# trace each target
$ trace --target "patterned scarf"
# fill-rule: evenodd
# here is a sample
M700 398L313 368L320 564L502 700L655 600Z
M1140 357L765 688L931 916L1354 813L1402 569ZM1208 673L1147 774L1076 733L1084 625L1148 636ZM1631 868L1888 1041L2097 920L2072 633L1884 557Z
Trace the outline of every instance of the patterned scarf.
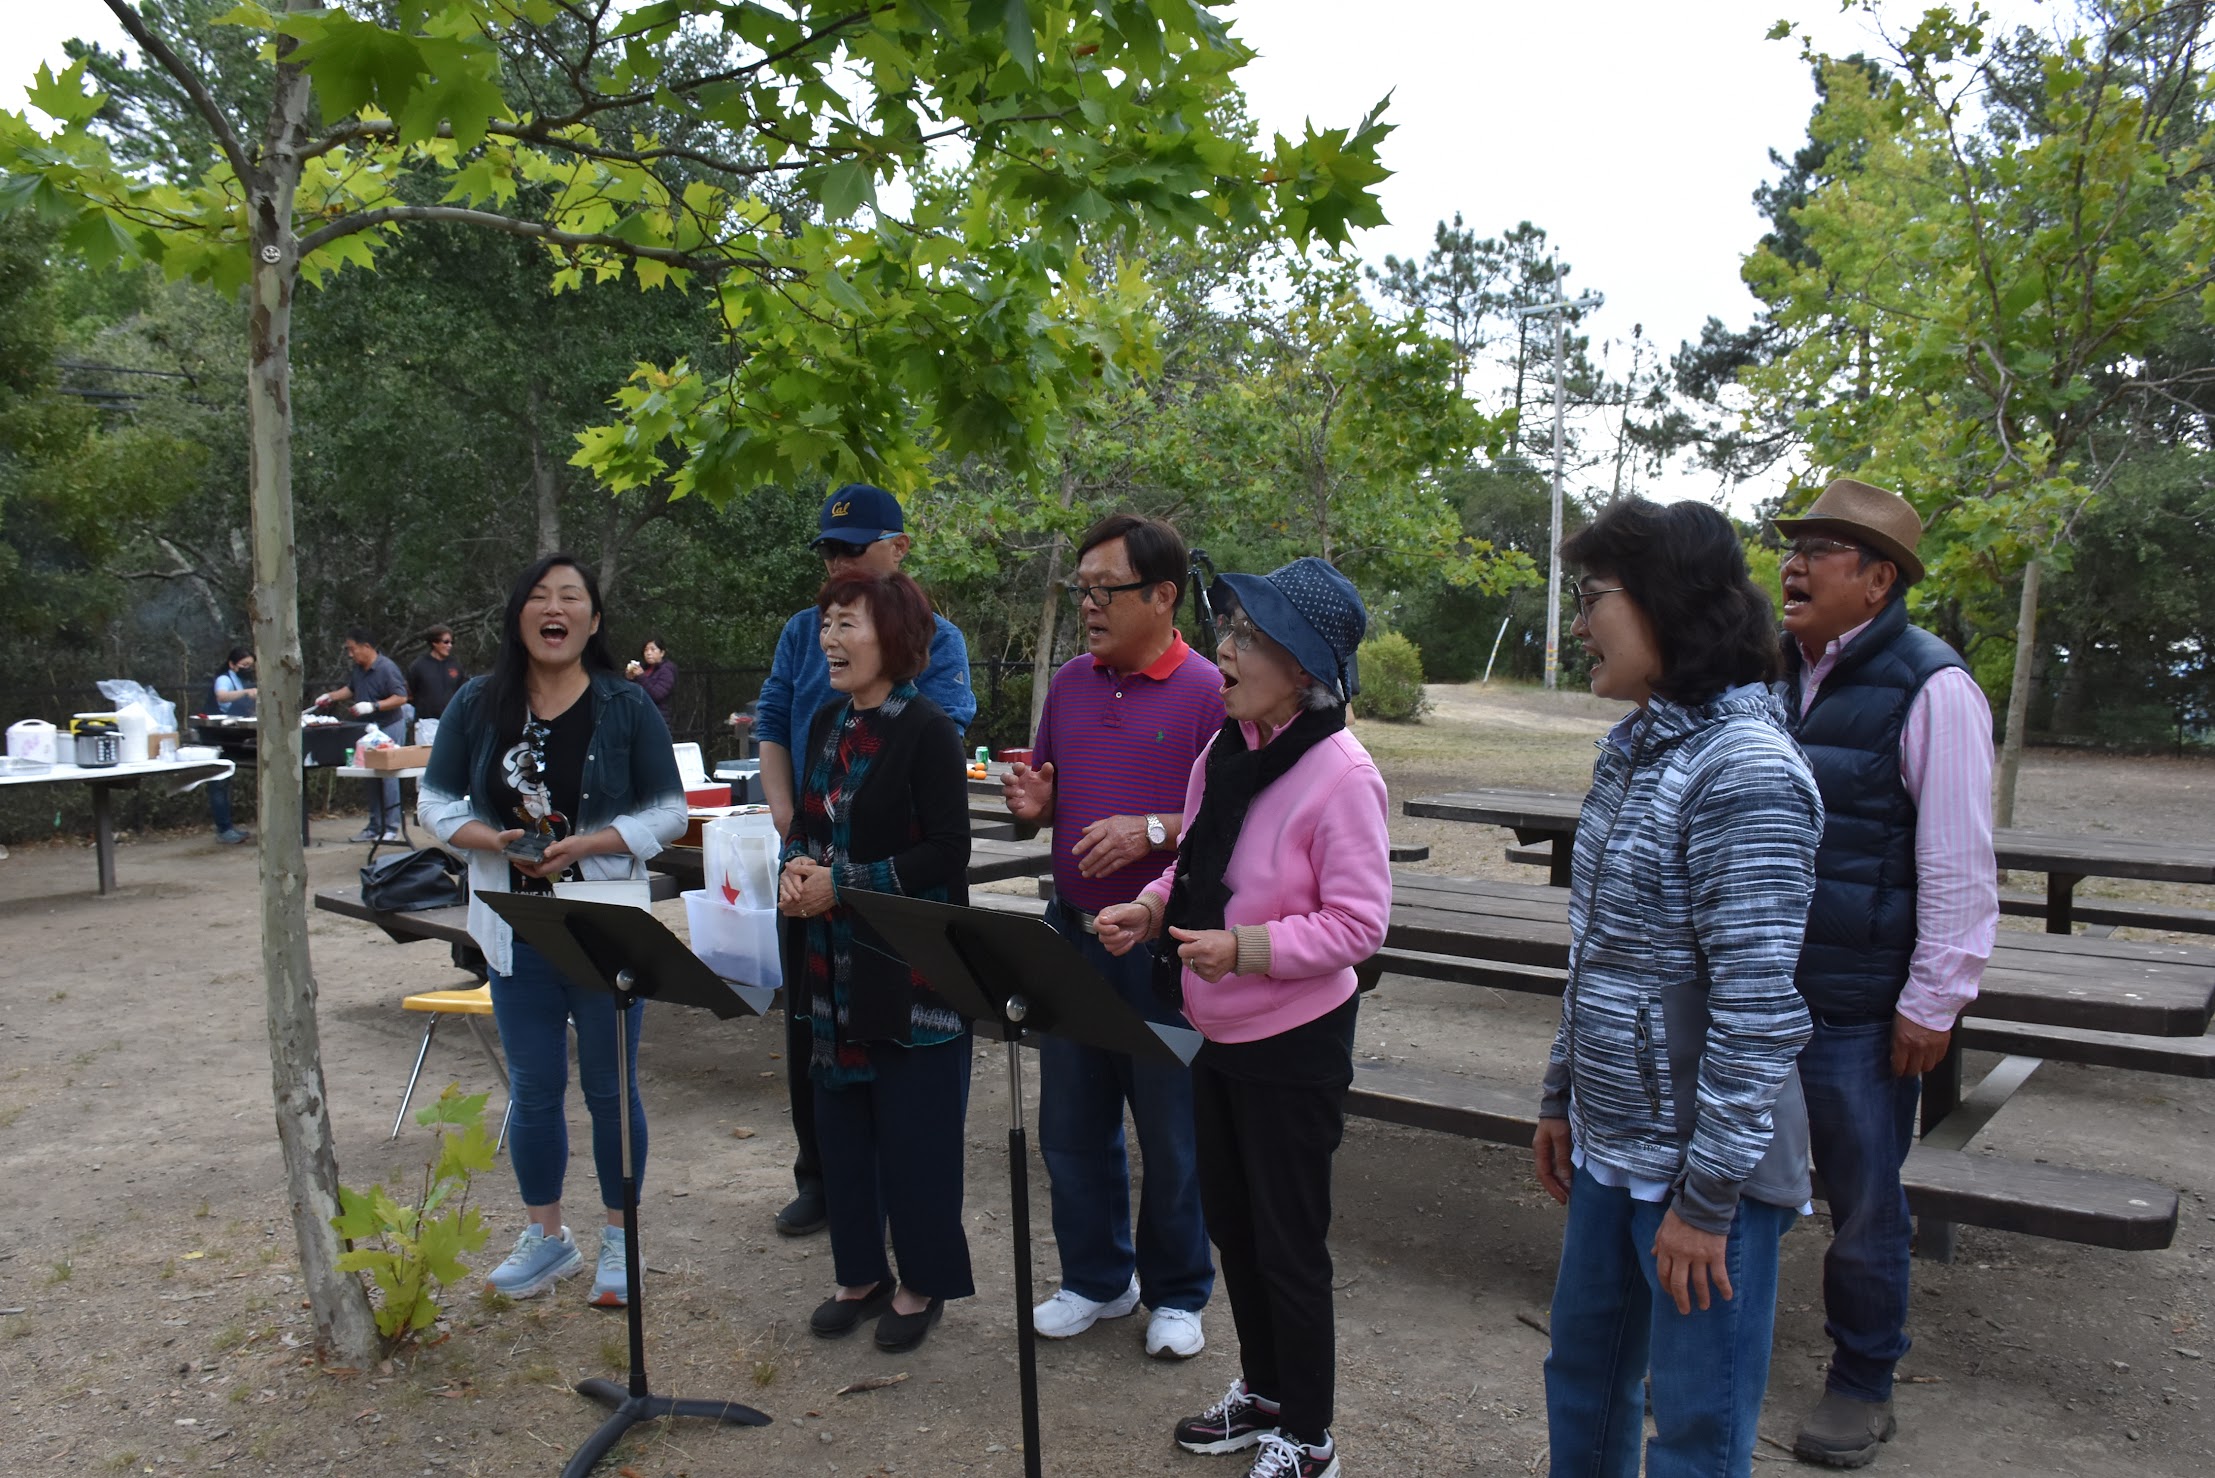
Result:
M895 719L919 693L912 681L896 685L884 703L874 710L855 710L850 700L841 707L809 765L800 802L802 821L784 852L786 861L805 854L832 870L838 890L857 888L944 901L950 893L942 887L912 891L902 886L889 859L866 863L851 862L851 830L855 800L868 779L886 741L880 724ZM867 1044L847 1039L855 950L881 951L855 937L852 913L835 903L827 912L803 919L802 981L798 982L812 1026L811 1076L831 1087L874 1080ZM918 992L910 1023L910 1043L919 1047L952 1040L962 1029L961 1019L910 970L910 984ZM831 842L823 849L812 838L827 826ZM910 835L917 835L911 811Z

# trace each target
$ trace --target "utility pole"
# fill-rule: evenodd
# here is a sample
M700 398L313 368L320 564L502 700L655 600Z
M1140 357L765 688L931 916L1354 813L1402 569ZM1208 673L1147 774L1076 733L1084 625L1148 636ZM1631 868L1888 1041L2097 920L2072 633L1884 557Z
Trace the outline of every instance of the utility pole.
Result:
M1515 310L1518 319L1546 316L1552 319L1554 342L1554 403L1553 458L1544 685L1549 692L1556 689L1559 664L1561 570L1560 551L1562 536L1565 398L1565 364L1566 314L1597 309L1604 304L1604 294L1588 293L1575 300L1565 300L1561 290L1561 273L1555 272L1553 301Z

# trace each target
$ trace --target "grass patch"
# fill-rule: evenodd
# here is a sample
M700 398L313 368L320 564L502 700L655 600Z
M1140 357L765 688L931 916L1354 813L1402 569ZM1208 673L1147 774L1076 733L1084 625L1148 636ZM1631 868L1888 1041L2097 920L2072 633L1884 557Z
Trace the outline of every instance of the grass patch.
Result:
M28 1315L12 1316L0 1322L0 1329L4 1329L5 1337L12 1339L28 1338L35 1333L35 1325Z
M241 1325L235 1323L226 1325L217 1332L211 1342L211 1347L218 1353L229 1353L245 1345L251 1337L250 1333Z
M17 1104L0 1110L0 1128L6 1128L12 1126L29 1105Z
M139 1462L139 1454L134 1450L128 1450L115 1454L104 1460L101 1466L106 1470L112 1472L127 1472Z
M51 1265L47 1281L49 1286L58 1285L70 1281L73 1276L73 1262L66 1257Z
M779 1367L773 1359L757 1359L752 1363L751 1374L755 1386L765 1388L773 1383L778 1373Z
M598 1353L603 1368L619 1373L627 1368L628 1351L625 1342L612 1338L601 1340Z

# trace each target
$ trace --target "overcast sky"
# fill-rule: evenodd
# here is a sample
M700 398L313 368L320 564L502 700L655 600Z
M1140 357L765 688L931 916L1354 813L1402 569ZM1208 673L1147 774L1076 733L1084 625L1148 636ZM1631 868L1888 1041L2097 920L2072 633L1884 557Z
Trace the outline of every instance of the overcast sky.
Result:
M1435 223L1459 211L1479 234L1495 234L1525 219L1544 227L1572 269L1571 291L1603 291L1607 304L1586 326L1597 342L1626 341L1635 323L1666 352L1693 336L1709 314L1742 326L1755 306L1738 278L1739 262L1763 231L1750 193L1773 174L1769 150L1789 154L1803 138L1815 94L1796 42L1763 39L1778 18L1792 18L1833 55L1881 48L1865 16L1841 14L1836 0L1561 0L1538 4L1478 0L1238 0L1229 9L1236 29L1260 54L1240 75L1254 116L1265 130L1296 134L1305 119L1345 127L1390 92L1385 160L1396 173L1381 189L1390 225L1362 233L1356 247L1366 261L1425 252ZM21 85L41 60L62 61L61 42L72 34L119 44L123 36L99 0L7 0L7 25L0 29L0 106L21 107ZM1990 0L1989 7L2006 22L2051 26L2055 9L2044 0ZM1888 25L1911 25L1927 0L1883 0L1878 11ZM1675 473L1658 492L1712 496L1713 483ZM1767 490L1749 487L1734 501L1743 504Z

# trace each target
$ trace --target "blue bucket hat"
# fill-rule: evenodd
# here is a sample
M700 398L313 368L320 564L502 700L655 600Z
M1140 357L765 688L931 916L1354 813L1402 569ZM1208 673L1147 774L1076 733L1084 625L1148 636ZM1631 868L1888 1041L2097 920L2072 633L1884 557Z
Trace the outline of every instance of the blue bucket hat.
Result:
M850 483L840 487L827 498L821 510L818 535L811 547L825 540L835 540L862 546L904 533L904 513L898 500L883 488L864 483Z
M1330 687L1342 703L1359 691L1356 652L1366 630L1367 612L1353 584L1329 562L1313 556L1300 558L1263 577L1233 573L1220 575L1209 588L1209 601L1218 611L1235 602L1259 630L1285 649L1308 675Z

